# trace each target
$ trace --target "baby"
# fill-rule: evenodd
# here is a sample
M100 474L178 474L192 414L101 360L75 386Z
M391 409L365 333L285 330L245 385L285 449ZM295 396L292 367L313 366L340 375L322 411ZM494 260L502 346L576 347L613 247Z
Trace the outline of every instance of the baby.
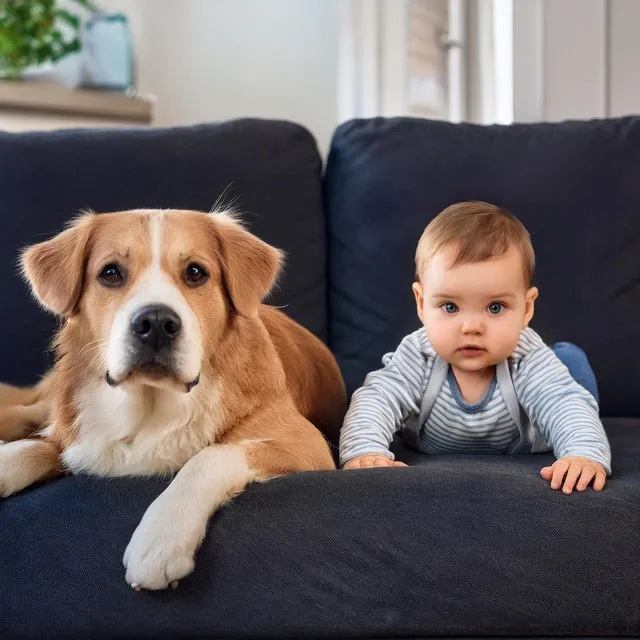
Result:
M540 471L543 478L566 494L585 490L592 481L594 490L601 490L610 471L610 447L599 416L595 379L583 351L564 342L550 349L529 326L539 290L531 286L535 260L529 234L522 224L507 211L483 202L465 202L446 208L426 227L416 251L416 280L413 286L419 317L424 327L405 337L395 352L383 356L383 368L368 375L363 386L355 392L340 436L340 461L345 469L402 465L388 449L395 432L401 429L405 442L423 453L510 453L554 451L556 462Z

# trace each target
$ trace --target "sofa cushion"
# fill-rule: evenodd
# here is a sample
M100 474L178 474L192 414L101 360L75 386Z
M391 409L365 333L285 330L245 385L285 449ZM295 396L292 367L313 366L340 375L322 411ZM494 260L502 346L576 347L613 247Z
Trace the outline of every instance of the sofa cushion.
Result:
M636 383L640 378L640 361L634 348L640 343L640 143L640 117L594 121L491 126L458 124L406 118L362 120L345 123L335 133L325 179L325 196L330 234L330 342L344 373L349 393L360 385L368 371L379 368L383 352L395 349L402 337L419 326L412 291L415 246L426 224L447 205L475 198L503 206L520 218L531 234L537 257L536 284L541 291L532 325L548 343L571 340L585 349L596 372L603 415L640 416L640 400Z
M417 467L291 474L250 488L213 516L193 573L173 591L136 593L125 582L121 555L149 503L167 485L165 480L70 477L36 487L0 502L0 585L0 636L4 638L179 638L273 638L499 636L640 635L640 502L640 461L639 420L606 421L613 451L614 475L600 494L591 490L566 496L550 489L538 470L553 459L548 455L498 456L423 456L405 451L398 455Z
M21 384L31 383L47 366L46 350L55 323L38 309L17 273L18 249L53 235L81 209L90 208L99 212L135 208L187 208L208 211L220 197L223 204L235 203L252 232L287 252L287 265L277 290L269 300L320 337L326 339L327 323L325 279L325 230L321 194L321 161L313 138L304 128L287 122L247 120L219 124L165 129L133 130L79 130L18 134L0 133L0 296L0 380Z

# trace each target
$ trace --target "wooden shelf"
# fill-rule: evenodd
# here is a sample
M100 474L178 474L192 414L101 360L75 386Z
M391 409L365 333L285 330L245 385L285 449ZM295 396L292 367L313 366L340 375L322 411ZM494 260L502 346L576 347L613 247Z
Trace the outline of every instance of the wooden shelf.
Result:
M50 113L125 121L143 124L151 124L153 112L153 104L150 100L132 97L122 93L68 88L64 86L40 81L0 81L0 109L21 110L40 113Z

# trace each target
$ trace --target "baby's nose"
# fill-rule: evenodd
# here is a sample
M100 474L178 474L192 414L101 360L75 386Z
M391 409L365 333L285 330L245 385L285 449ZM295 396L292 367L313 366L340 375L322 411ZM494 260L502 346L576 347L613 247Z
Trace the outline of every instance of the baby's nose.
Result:
M484 332L484 325L481 319L477 317L474 316L467 318L463 321L462 330L464 334L480 334Z

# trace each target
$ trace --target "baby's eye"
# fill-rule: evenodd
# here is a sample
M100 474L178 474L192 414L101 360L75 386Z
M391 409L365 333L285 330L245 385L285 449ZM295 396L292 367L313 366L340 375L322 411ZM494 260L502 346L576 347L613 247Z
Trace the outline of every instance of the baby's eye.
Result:
M503 304L499 302L493 302L488 305L488 310L490 314L497 315L501 313L504 308Z
M451 302L446 302L439 306L444 311L448 314L452 314L459 310L456 304Z

